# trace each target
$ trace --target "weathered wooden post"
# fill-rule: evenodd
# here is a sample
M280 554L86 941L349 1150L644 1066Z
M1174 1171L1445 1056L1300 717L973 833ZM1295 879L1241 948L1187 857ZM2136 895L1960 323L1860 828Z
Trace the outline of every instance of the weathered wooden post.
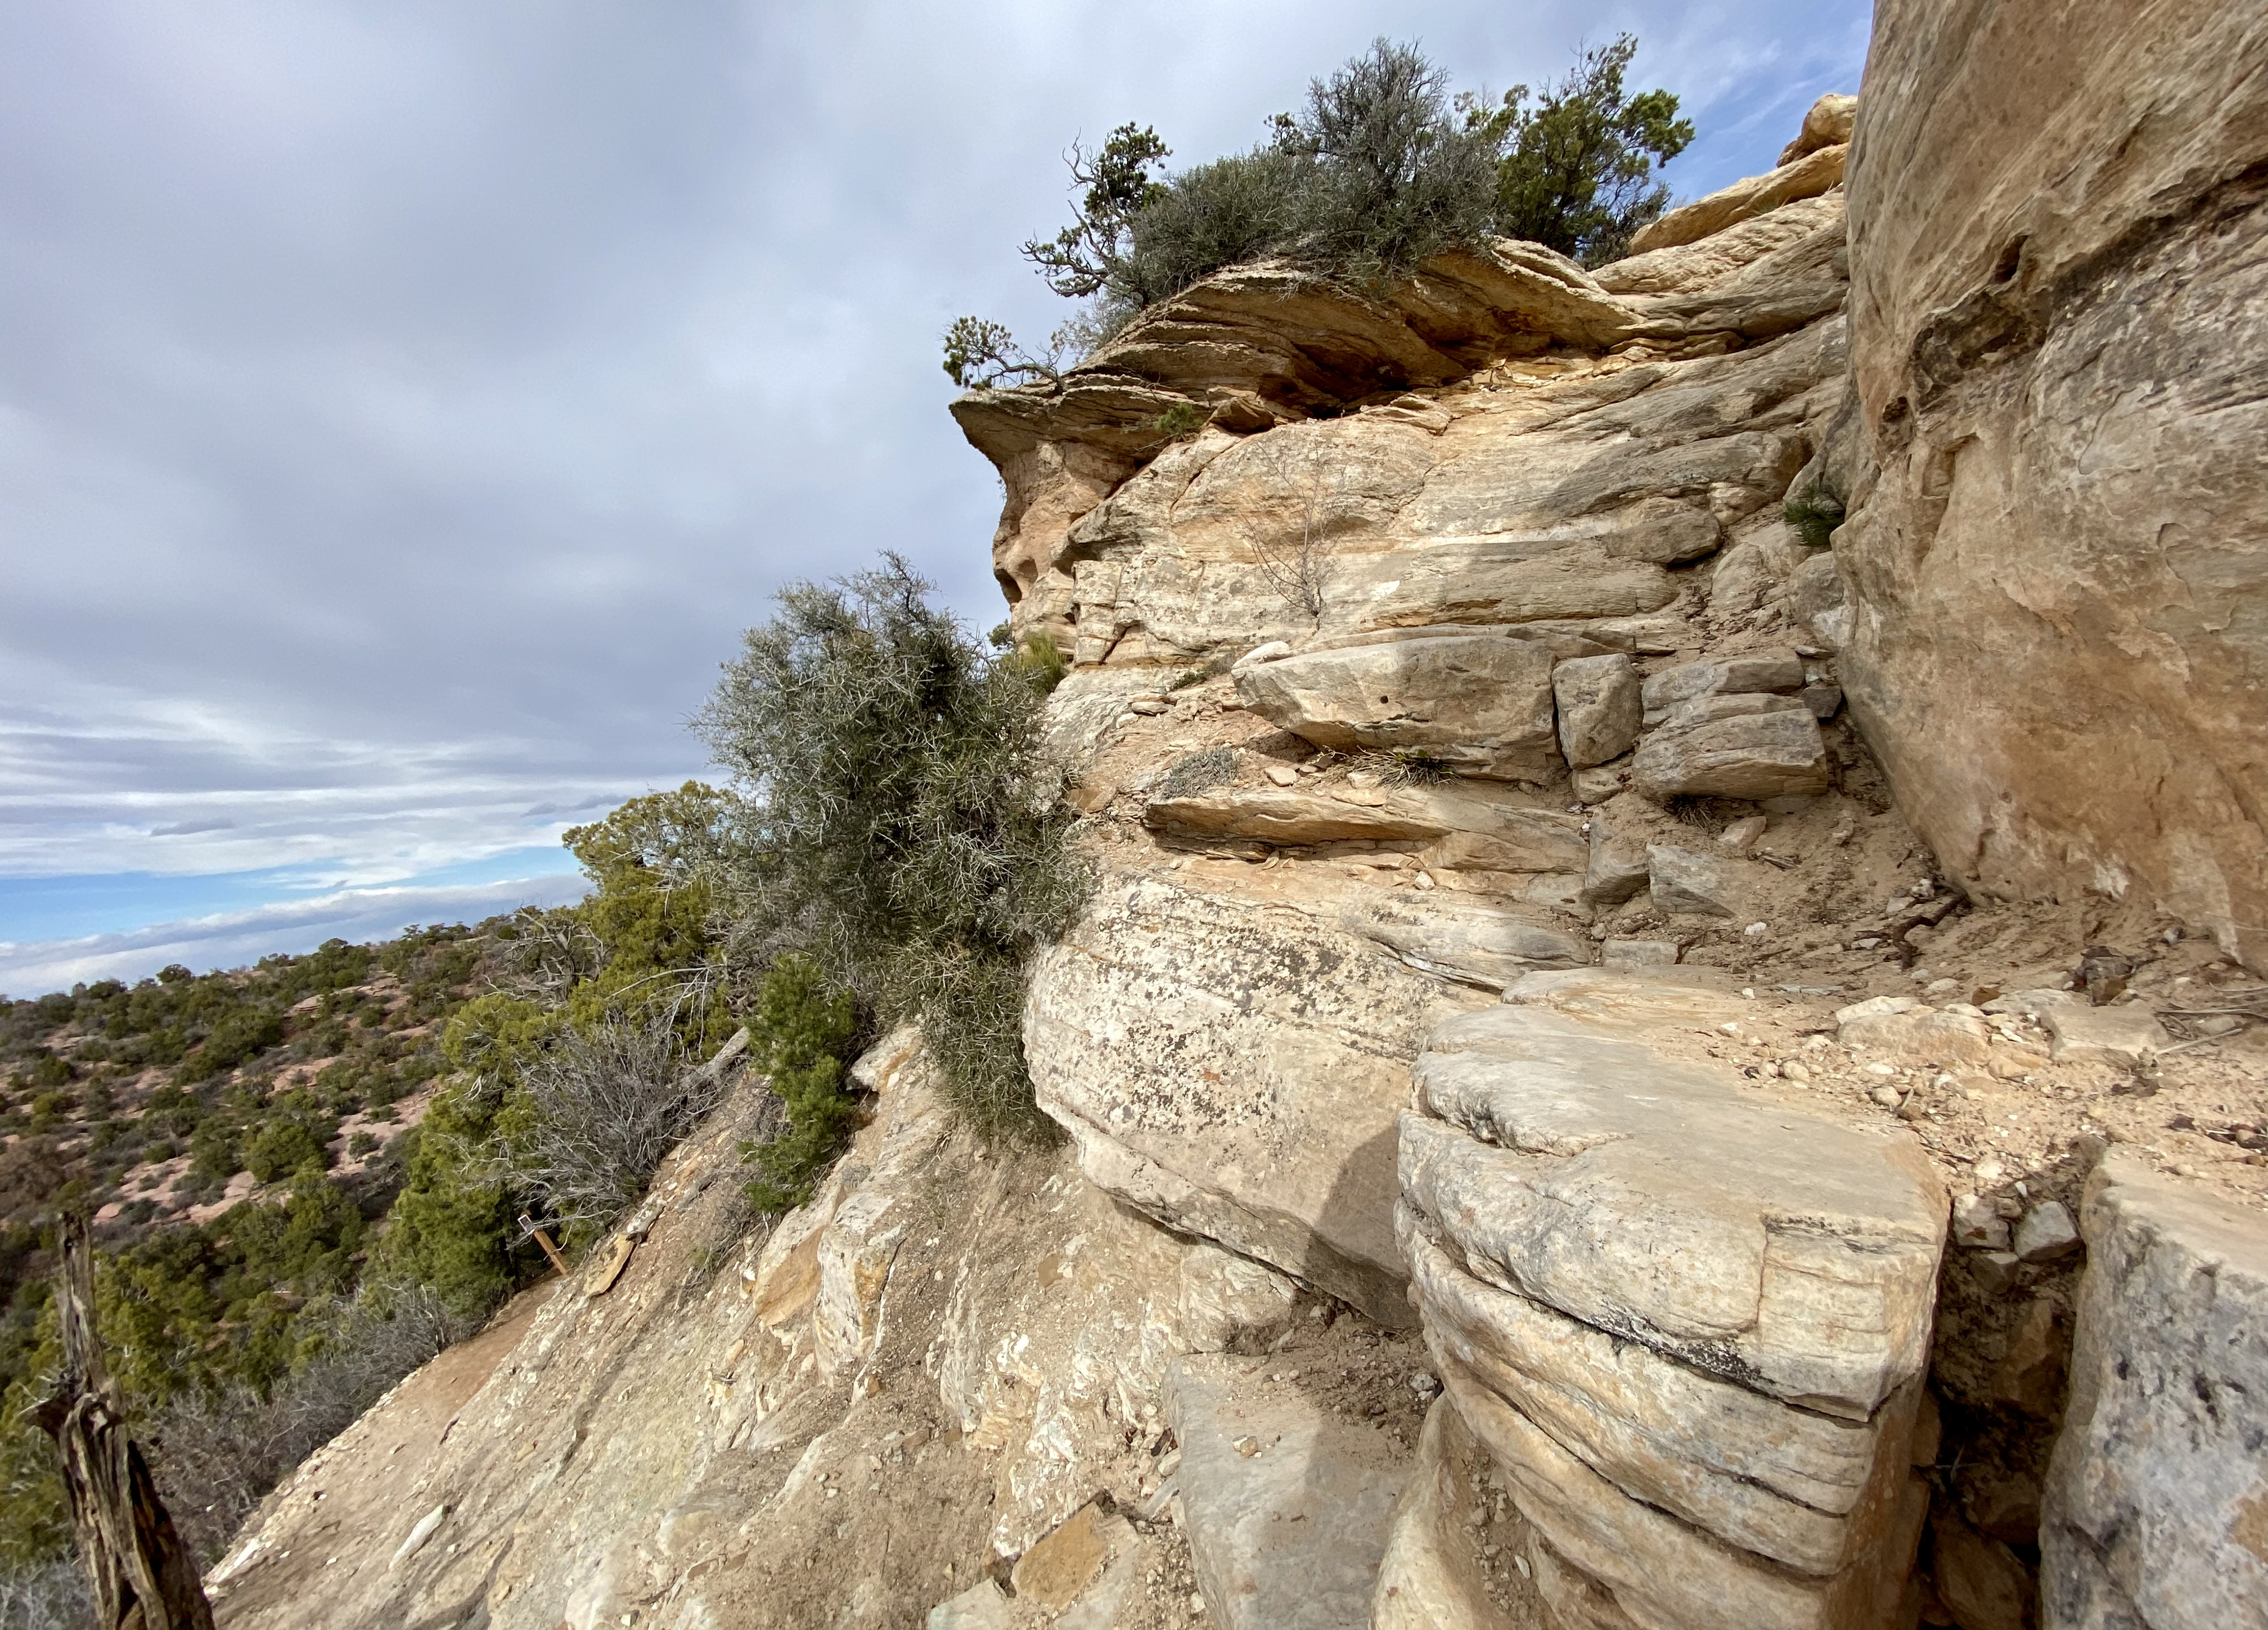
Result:
M57 1442L78 1552L90 1577L100 1630L213 1630L213 1618L194 1562L160 1500L144 1456L129 1436L120 1400L103 1361L95 1320L92 1246L85 1217L66 1216L55 1292L63 1348L63 1368L55 1391L33 1407L33 1417Z

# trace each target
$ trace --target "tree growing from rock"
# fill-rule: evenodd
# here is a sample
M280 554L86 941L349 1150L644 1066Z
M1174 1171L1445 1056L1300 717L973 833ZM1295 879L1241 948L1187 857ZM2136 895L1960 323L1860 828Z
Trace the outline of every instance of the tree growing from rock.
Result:
M1655 171L1690 144L1696 132L1690 121L1678 118L1679 99L1661 89L1626 96L1624 79L1638 42L1625 33L1609 45L1581 48L1569 74L1533 96L1528 85L1514 85L1492 110L1470 99L1466 103L1469 126L1499 151L1494 222L1504 235L1536 241L1594 268L1626 254L1633 233L1661 213L1670 196Z
M1053 237L1027 240L1021 249L1056 293L1088 302L1083 313L1057 330L1045 358L1021 350L1005 326L973 316L958 319L945 334L945 371L965 389L1036 381L1059 385L1063 356L1089 354L1143 311L1219 269L1277 255L1324 276L1371 288L1405 276L1427 256L1498 234L1532 240L1595 267L1626 252L1631 235L1665 208L1668 195L1655 172L1694 139L1675 95L1660 88L1629 96L1623 86L1638 41L1625 33L1609 45L1581 49L1570 73L1538 92L1516 85L1493 107L1475 95L1449 96L1446 74L1413 45L1381 40L1330 75L1312 82L1304 107L1270 119L1269 139L1250 150L1166 175L1170 151L1151 127L1123 123L1092 151L1075 142L1066 158L1073 182L1074 220Z

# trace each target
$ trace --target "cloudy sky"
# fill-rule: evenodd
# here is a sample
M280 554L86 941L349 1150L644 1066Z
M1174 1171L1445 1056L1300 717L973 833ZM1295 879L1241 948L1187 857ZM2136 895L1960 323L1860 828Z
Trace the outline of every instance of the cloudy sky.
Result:
M1579 41L1637 33L1640 83L1675 89L1702 137L1667 173L1682 196L1767 168L1815 94L1857 87L1867 11L1848 0L1738 4L1262 0L1226 6L1058 0L960 4L488 0L0 0L0 988L16 995L180 960L200 969L573 894L561 828L705 769L684 722L774 588L903 550L979 629L1000 616L986 554L998 489L948 420L936 336L963 311L1043 336L1064 314L1013 251L1065 217L1060 150L1129 120L1154 124L1182 164L1247 146L1321 74L1381 33L1418 40L1462 86L1498 88L1558 74Z

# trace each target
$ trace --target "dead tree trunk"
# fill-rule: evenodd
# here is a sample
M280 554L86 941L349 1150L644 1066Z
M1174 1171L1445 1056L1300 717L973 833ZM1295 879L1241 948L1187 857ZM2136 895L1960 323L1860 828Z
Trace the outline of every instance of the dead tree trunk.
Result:
M56 1390L33 1407L33 1418L57 1442L78 1552L91 1580L100 1630L213 1630L213 1619L196 1567L159 1498L144 1456L127 1434L122 1408L102 1359L95 1322L92 1247L85 1218L72 1216L63 1222L62 1259L55 1288L63 1357Z

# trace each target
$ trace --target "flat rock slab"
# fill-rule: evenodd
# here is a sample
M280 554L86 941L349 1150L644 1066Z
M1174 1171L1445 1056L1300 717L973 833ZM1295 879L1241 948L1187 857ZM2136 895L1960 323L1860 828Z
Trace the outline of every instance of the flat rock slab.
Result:
M1225 1630L1367 1630L1371 1597L1408 1469L1406 1455L1385 1433L1337 1420L1294 1385L1267 1385L1262 1361L1194 1356L1178 1361L1167 1370L1165 1399L1183 1459L1177 1475L1196 1575L1212 1623Z
M1240 670L1234 680L1247 706L1289 731L1327 749L1410 749L1489 776L1531 779L1547 775L1558 760L1552 684L1553 651L1543 642L1496 635L1395 641L1306 653Z
M2047 1007L2043 1019L2052 1038L2052 1058L2058 1062L2102 1064L2131 1069L2172 1045L2172 1039L2146 1004L2134 1003L2096 1007L2078 999Z
M1355 788L1340 784L1326 789L1232 787L1188 796L1154 799L1145 808L1144 821L1152 829L1197 838L1252 839L1291 846L1348 841L1428 842L1458 833L1480 835L1533 857L1533 870L1571 869L1581 866L1580 819L1554 810L1540 810L1482 788L1454 785Z
M1945 1194L1911 1134L1844 1126L1746 1088L1730 1071L1668 1053L1656 1041L1745 1011L1703 971L1665 968L1656 978L1589 969L1529 975L1508 988L1502 1007L1445 1022L1417 1063L1418 1107L1401 1117L1399 1235L1426 1336L1451 1402L1511 1479L1515 1504L1537 1533L1536 1580L1557 1621L1723 1630L1883 1630L1896 1621L1927 1501L1910 1463L1945 1223Z
M1415 1068L1420 1110L1401 1118L1401 1192L1437 1232L1452 1235L1476 1269L1502 1287L1759 1390L1829 1413L1864 1420L1925 1362L1948 1205L1945 1192L1911 1134L1843 1126L1755 1096L1732 1072L1664 1056L1624 1028L1553 1008L1509 1004L1450 1020L1435 1031Z
M2268 1219L2156 1171L2143 1156L2114 1147L2088 1181L2081 1221L2089 1256L2080 1289L2069 1405L2047 1481L2041 1535L2043 1591L2049 1630L2260 1630L2268 1621Z
M1632 785L1646 797L1657 800L1676 795L1711 796L1754 800L1821 793L1830 785L1823 739L1810 709L1797 697L1768 694L1707 695L1675 705L1638 746L1632 764Z
M1568 969L1589 965L1592 948L1588 939L1539 922L1521 912L1465 896L1395 890L1352 890L1339 916L1340 926L1383 947L1413 968L1494 991L1538 969Z

